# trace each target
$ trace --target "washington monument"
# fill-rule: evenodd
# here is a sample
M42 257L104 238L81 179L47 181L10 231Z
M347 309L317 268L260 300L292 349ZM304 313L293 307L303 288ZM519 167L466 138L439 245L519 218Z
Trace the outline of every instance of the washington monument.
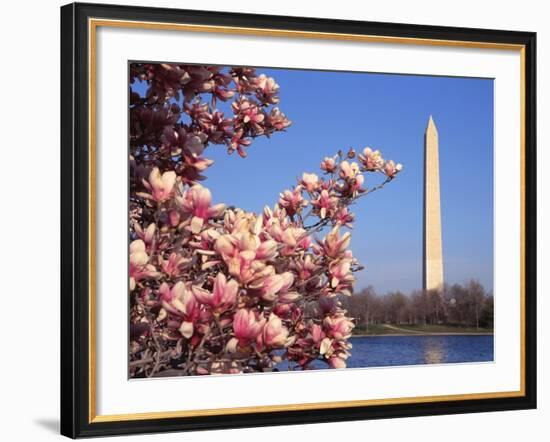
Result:
M443 267L440 193L438 132L431 115L425 132L424 147L424 209L423 220L423 290L440 290L443 285Z

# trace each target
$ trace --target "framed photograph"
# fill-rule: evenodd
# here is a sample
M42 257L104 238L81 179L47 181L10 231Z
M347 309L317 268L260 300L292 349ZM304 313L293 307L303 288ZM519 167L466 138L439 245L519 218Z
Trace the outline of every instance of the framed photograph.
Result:
M536 38L535 33L89 4L72 4L61 7L61 434L71 437L228 428L536 408L536 199L535 80Z

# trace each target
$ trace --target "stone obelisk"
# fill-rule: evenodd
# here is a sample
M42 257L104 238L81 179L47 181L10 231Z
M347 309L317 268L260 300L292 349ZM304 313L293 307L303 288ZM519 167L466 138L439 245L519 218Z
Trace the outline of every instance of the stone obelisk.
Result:
M423 290L440 290L443 285L442 231L441 224L440 193L439 160L438 131L432 118L430 115L425 135L424 156L424 202L423 233Z

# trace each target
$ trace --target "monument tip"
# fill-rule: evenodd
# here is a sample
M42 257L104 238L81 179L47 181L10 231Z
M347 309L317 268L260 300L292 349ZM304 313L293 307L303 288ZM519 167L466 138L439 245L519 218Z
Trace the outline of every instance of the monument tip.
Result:
M437 130L435 124L435 123L431 114L430 113L427 128L428 131L430 129Z

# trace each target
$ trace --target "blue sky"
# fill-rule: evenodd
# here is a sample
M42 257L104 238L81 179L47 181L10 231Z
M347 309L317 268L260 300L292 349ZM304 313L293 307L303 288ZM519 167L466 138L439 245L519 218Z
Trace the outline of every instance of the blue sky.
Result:
M408 292L422 287L422 208L423 138L428 119L432 114L439 133L441 196L445 282L464 282L471 278L477 279L489 290L493 290L493 80L480 79L274 69L258 68L258 72L274 77L280 87L280 109L294 122L287 132L274 134L271 139L257 138L250 148L246 160L234 155L228 156L222 146L210 146L206 156L217 161L207 172L208 179L204 184L212 190L214 202L224 202L249 210L260 211L265 204L273 205L277 201L279 192L293 185L302 172L314 172L320 174L319 165L324 156L333 156L339 149L371 147L381 150L385 158L402 163L404 168L399 177L380 191L361 199L354 209L356 214L351 247L355 255L366 268L357 274L357 290L371 284L380 293L396 290ZM380 178L369 173L365 178L368 186L376 185Z

